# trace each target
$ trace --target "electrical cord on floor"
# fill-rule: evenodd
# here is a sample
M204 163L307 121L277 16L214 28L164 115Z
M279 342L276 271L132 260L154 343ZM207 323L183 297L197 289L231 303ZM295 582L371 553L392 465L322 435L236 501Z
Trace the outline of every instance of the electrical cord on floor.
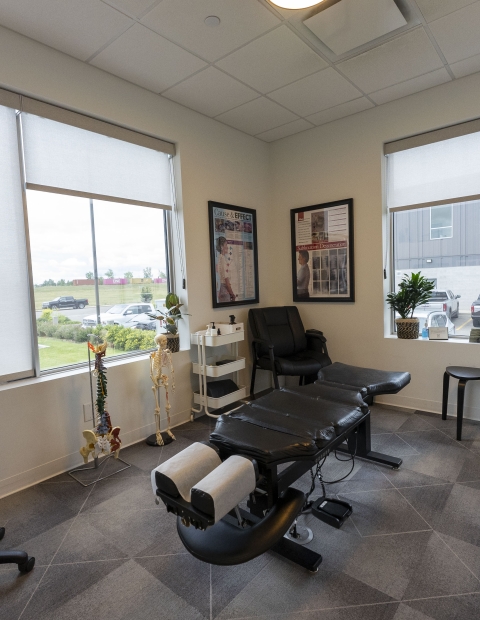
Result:
M312 483L309 491L306 495L306 499L302 509L301 514L307 514L311 511L311 507L314 501L309 499L315 489L317 477L322 487L323 497L326 497L326 490L325 485L330 485L335 484L344 480L353 472L355 465L355 460L358 444L358 433L355 432L355 448L349 459L339 459L335 450L335 458L341 462L347 462L352 461L352 465L348 473L336 480L328 481L323 480L322 472L322 468L327 458L328 454L317 464L315 472L313 474L313 468L309 471L312 479Z

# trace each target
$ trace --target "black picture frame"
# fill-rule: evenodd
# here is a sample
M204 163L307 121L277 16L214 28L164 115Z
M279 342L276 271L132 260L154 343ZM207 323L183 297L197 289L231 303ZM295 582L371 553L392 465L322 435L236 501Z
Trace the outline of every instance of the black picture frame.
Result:
M294 302L355 302L354 259L354 235L353 198L291 209L292 290ZM308 266L299 276L298 272L304 265ZM301 282L297 281L300 276Z
M212 300L213 308L230 307L259 303L258 256L256 210L247 208L208 200L211 268ZM236 297L232 299L228 286ZM227 251L219 251L227 245ZM224 243L218 240L222 238L226 239Z

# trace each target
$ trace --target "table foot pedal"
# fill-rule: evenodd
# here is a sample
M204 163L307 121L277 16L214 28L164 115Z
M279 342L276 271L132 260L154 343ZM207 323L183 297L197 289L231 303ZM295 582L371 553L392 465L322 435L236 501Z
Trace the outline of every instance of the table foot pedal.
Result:
M349 503L336 499L321 497L312 504L311 511L313 516L322 521L338 529L342 527L347 518L352 514L352 507Z

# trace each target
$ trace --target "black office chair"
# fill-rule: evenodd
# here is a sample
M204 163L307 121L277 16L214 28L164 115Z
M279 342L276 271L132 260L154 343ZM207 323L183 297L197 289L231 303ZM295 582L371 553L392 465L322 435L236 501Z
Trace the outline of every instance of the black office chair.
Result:
M35 563L35 557L29 557L27 553L23 551L7 550L5 551L0 551L0 564L12 563L16 563L20 572L22 573L26 573L30 572L33 568ZM5 528L0 527L0 540L2 540L4 536L5 532Z
M254 395L254 385L257 368L272 371L273 375L275 388L279 389L278 375L300 376L300 385L314 382L321 368L332 364L327 352L326 339L321 331L312 329L305 331L303 324L296 306L257 308L249 310L249 323L252 334L252 372L250 393Z

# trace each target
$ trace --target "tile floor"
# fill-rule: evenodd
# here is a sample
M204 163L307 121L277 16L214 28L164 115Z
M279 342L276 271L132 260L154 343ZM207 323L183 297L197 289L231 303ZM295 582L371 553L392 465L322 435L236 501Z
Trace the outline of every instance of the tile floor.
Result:
M310 546L324 555L318 574L311 574L270 552L244 565L233 567L209 566L187 554L176 534L175 519L154 504L150 483L150 470L194 441L207 439L213 421L203 418L174 430L178 440L163 448L153 448L140 443L123 450L122 455L133 467L85 489L65 474L0 500L0 524L6 526L6 536L0 547L22 547L38 559L33 572L21 577L15 567L0 566L0 620L52 620L89 618L116 620L186 619L343 620L475 620L480 619L480 423L464 422L464 442L455 441L455 421L420 412L408 413L375 405L372 409L373 449L404 458L398 472L358 460L349 479L329 487L331 493L348 499L355 511L341 531L330 527L309 516L303 518L316 534ZM341 477L351 466L330 456L323 470L326 481ZM308 489L309 475L297 483Z

